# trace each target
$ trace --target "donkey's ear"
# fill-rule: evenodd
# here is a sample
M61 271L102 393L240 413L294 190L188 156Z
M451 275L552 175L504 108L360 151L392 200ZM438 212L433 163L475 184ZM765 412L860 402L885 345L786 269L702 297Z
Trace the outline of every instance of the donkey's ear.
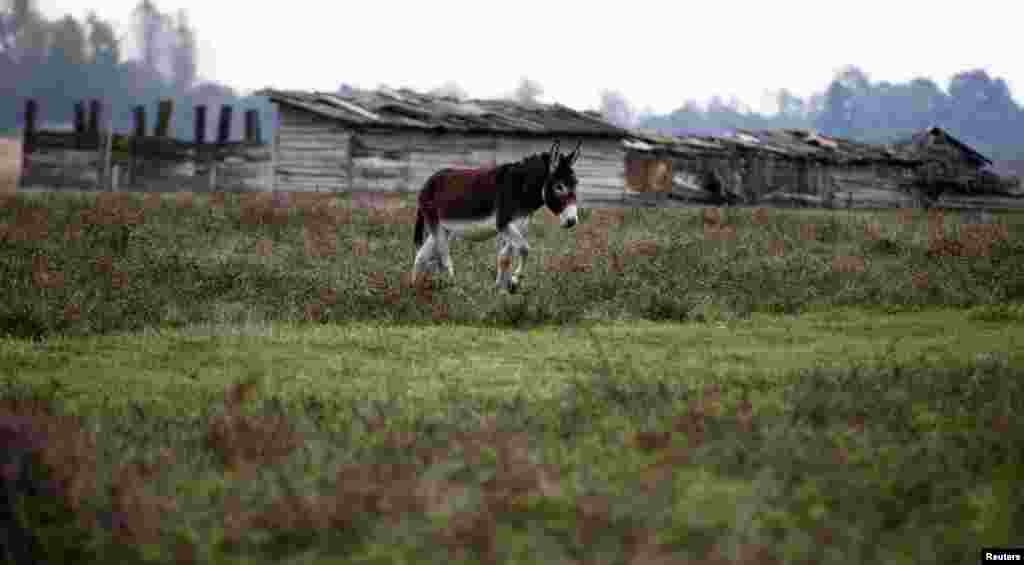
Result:
M553 144L550 152L549 163L549 174L553 172L557 167L559 160L559 154L558 149L560 144L560 140L556 140Z
M573 166L578 159L580 155L580 151L582 142L582 140L578 141L578 142L576 147L570 155L569 158L569 166Z

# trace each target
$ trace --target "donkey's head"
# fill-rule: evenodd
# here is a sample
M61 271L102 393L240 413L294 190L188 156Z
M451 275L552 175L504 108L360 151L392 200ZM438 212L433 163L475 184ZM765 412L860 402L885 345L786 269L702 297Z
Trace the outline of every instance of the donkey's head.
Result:
M543 188L543 200L551 212L559 217L560 223L563 228L573 228L577 222L576 188L578 183L573 167L579 156L580 152L581 142L578 143L574 151L567 155L561 155L558 151L559 142L556 141L552 147L547 161L549 169L546 182Z

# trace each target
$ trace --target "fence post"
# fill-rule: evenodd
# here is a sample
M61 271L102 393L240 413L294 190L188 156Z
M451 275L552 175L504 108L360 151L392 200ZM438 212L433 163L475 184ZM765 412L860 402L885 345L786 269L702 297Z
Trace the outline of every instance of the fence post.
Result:
M204 146L206 134L206 105L198 105L194 107L194 148L195 170L198 177L201 170L200 165L204 165L209 162L206 158L207 152Z
M173 108L173 100L169 99L159 101L158 112L155 136L161 138L166 138L168 134L169 126Z
M232 112L232 107L226 104L221 106L218 126L217 149L215 158L211 160L211 173L210 178L211 186L211 190L216 190L216 183L217 169L220 163L221 151L224 145L228 143L230 135Z
M103 171L103 177L105 181L109 181L109 189L116 192L116 179L113 175L114 173L111 168L112 154L112 147L114 135L113 122L113 111L111 111L108 120L108 125L105 137L105 141Z
M91 142L99 142L99 126L102 115L102 107L99 100L94 99L90 101L90 107L88 127L88 136Z
M133 136L131 141L129 181L133 186L136 182L137 155L140 141L145 137L145 107L141 105L135 107L134 112L135 127Z
M195 107L194 136L194 140L198 150L205 142L206 126L206 105L200 105Z
M86 127L86 123L85 106L84 101L77 101L74 105L74 119L75 145L76 149L81 150L84 146Z
M219 118L217 145L223 145L229 142L232 113L232 107L229 105L221 105L220 120Z
M246 111L245 116L245 139L247 143L260 144L261 140L261 136L259 116L259 111L256 109L251 109Z
M277 173L278 155L280 142L279 123L279 115L276 113L272 113L272 122L274 125L271 131L271 159L269 163L269 190L277 190Z
M25 112L22 151L22 178L26 177L29 170L30 154L34 152L36 135L36 122L38 106L36 100L31 98L26 101Z

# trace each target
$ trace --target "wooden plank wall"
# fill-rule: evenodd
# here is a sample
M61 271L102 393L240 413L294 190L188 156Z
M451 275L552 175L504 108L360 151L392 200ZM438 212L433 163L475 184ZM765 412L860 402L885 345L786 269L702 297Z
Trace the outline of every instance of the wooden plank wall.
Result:
M332 192L349 190L351 186L350 144L353 132L339 123L320 118L310 113L278 105L279 124L275 136L274 180L276 188L283 191L315 191Z
M789 158L764 154L745 154L746 166L740 171L740 161L734 154L696 151L691 154L673 154L667 158L671 161L673 174L694 182L702 178L705 173L711 171L717 172L725 188L734 192L750 196L756 201L768 194L778 191L826 198L837 192L852 193L879 191L902 192L901 184L907 181L909 168L894 164L880 163L841 165L837 163L827 163L811 159ZM650 192L653 188L648 178L645 190ZM641 154L637 152L634 158L639 159ZM737 179L743 185L737 186ZM639 176L635 182L641 182Z
M478 167L517 161L531 154L549 150L554 139L485 135L435 134L426 132L371 131L354 134L351 144L353 179L352 186L353 190L418 191L429 177L438 170L448 167ZM624 180L624 152L618 140L584 140L582 155L576 166L579 183L580 200L621 198ZM561 149L568 152L576 145L563 138Z
M356 133L352 143L353 189L358 190L401 191L418 191L431 175L442 168L451 167L471 168L495 164L497 141L492 135L435 134L427 132L383 130Z
M625 150L620 141L616 139L602 139L584 138L580 158L575 167L579 183L578 188L578 199L584 203L588 200L607 200L622 199L625 188ZM548 151L555 138L540 138L536 139L503 137L499 139L498 162L514 161L533 153ZM562 137L559 151L570 152L575 146L577 139Z

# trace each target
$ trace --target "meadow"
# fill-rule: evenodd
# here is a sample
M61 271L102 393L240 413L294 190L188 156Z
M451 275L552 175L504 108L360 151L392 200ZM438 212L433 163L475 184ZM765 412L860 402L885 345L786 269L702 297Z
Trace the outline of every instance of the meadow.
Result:
M912 210L863 212L762 209L585 210L577 230L562 231L544 210L530 226L531 254L521 295L496 294L494 242L453 242L456 279L411 286L407 278L413 254L410 200L377 195L20 194L0 198L0 376L4 381L0 431L11 447L4 469L35 479L18 484L17 516L41 561L151 563L739 563L960 563L975 559L980 546L1019 543L1023 529L1024 436L1016 422L1024 405L1024 244L1021 213L996 213L994 224L972 224L955 212Z

